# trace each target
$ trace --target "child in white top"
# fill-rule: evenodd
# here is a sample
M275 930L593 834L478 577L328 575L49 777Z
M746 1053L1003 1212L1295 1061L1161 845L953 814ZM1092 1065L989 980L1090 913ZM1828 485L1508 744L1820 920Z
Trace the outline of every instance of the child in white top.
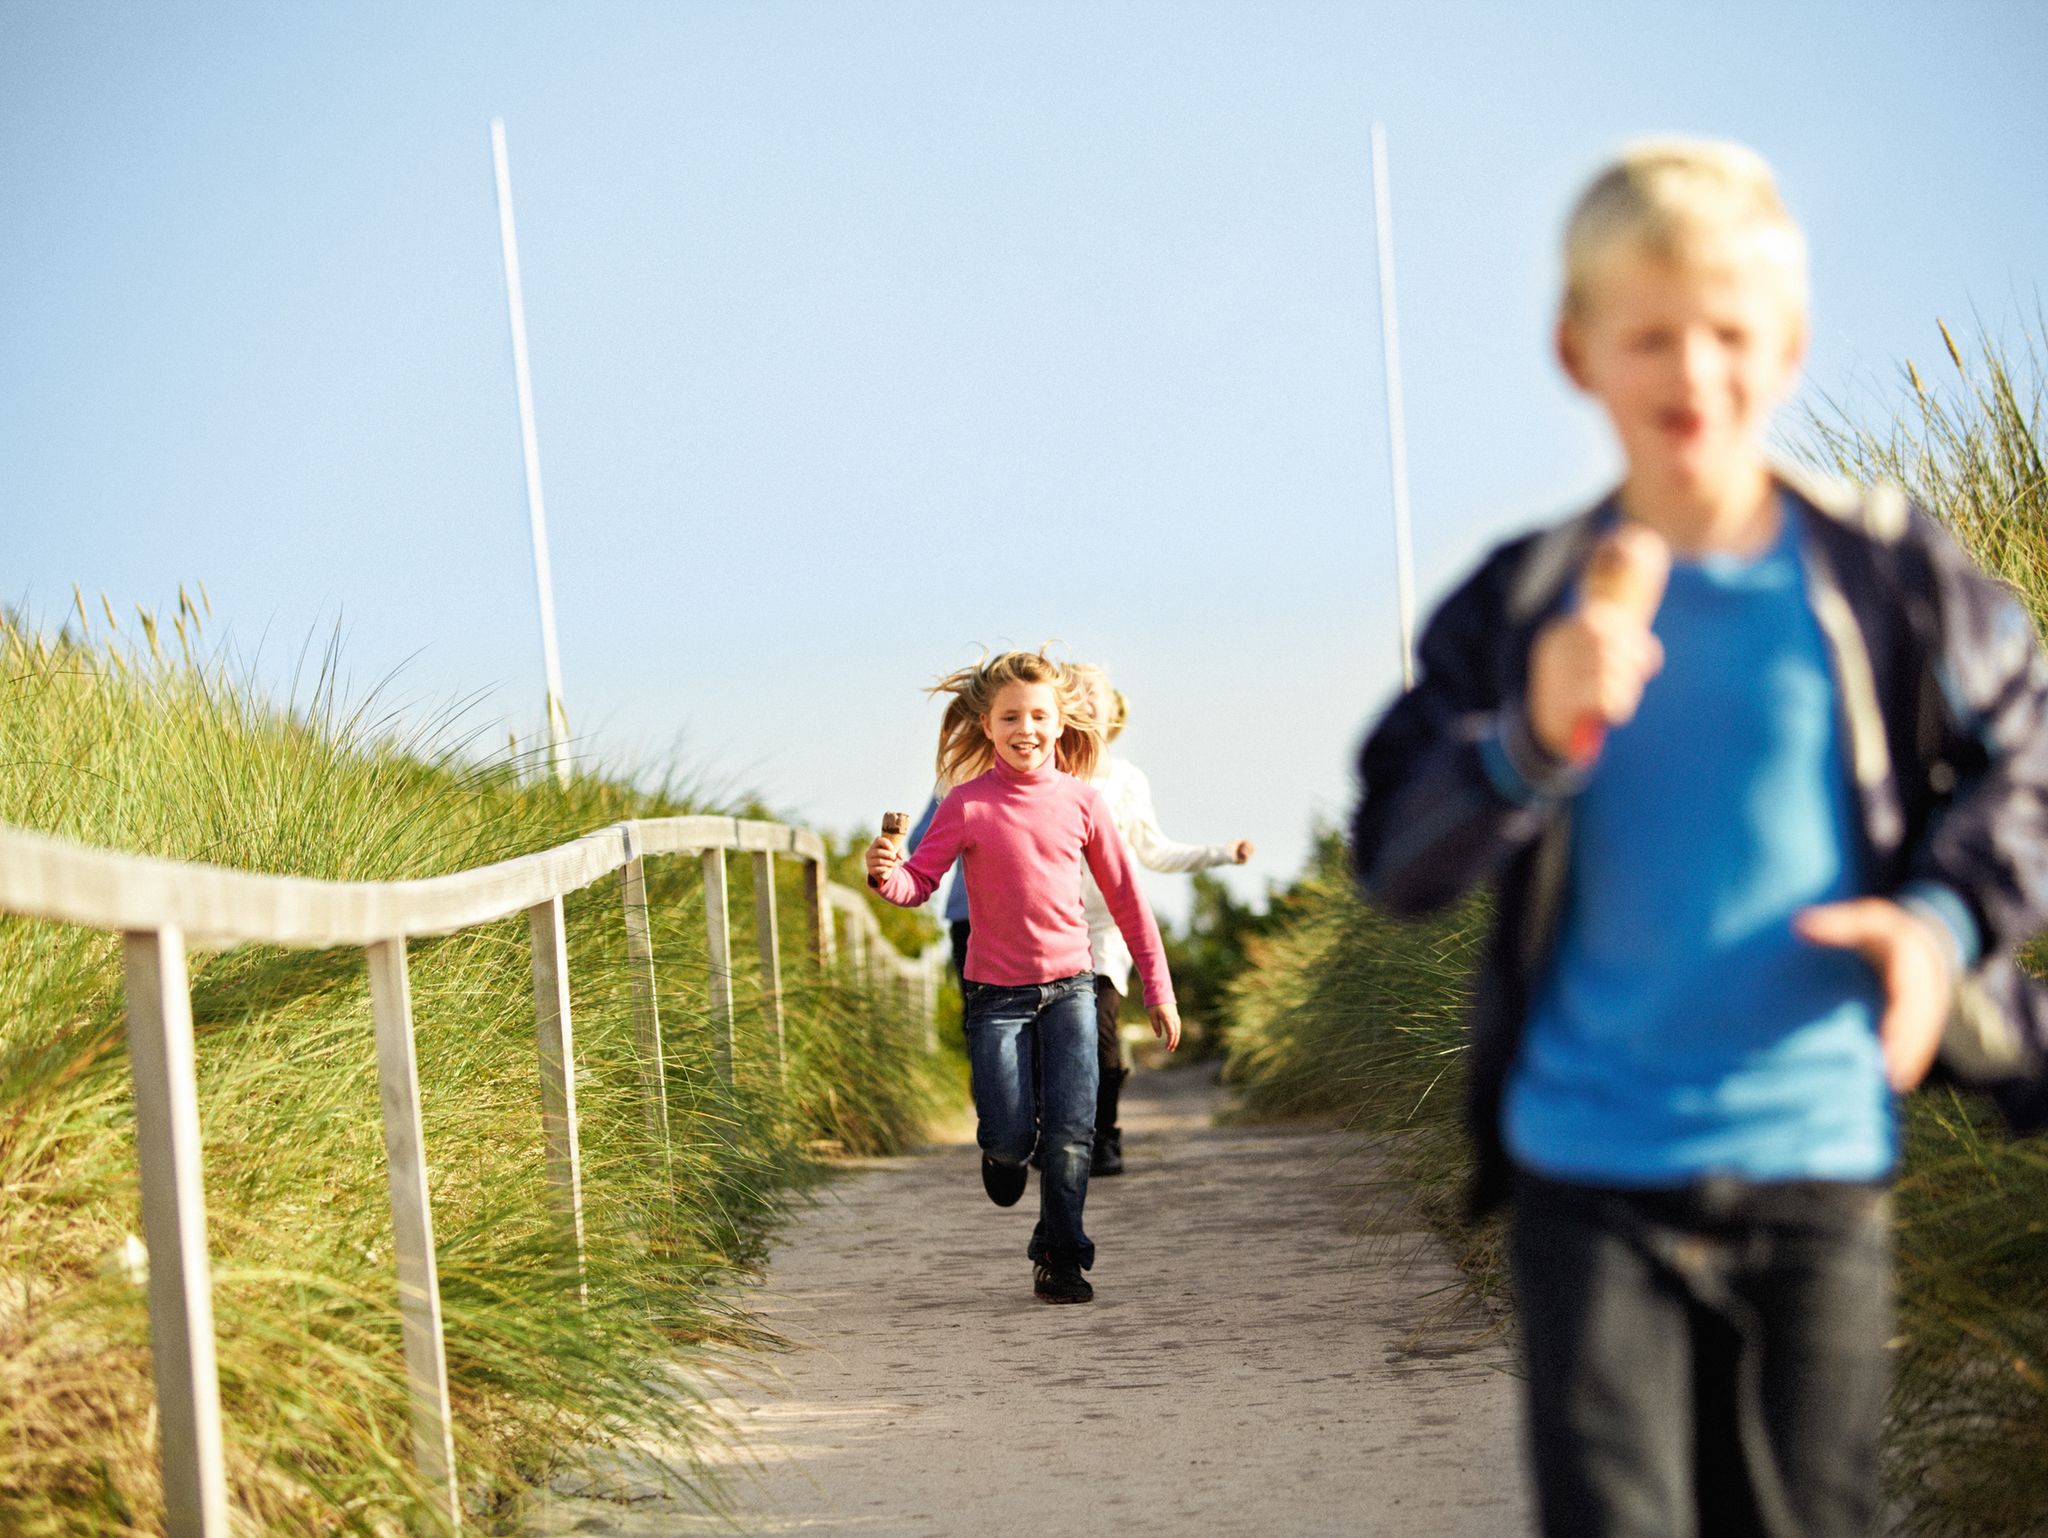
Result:
M1147 777L1135 765L1106 751L1128 721L1128 703L1100 668L1080 663L1069 669L1085 689L1096 718L1103 723L1105 748L1096 763L1092 778L1108 805L1116 827L1136 861L1161 873L1189 873L1222 865L1246 863L1255 851L1250 839L1207 845L1179 844L1160 829ZM1089 930L1095 982L1100 1073L1092 1172L1096 1176L1120 1174L1123 1168L1118 1110L1122 1085L1128 1078L1117 1023L1132 966L1132 955L1109 908L1089 873L1083 870L1084 913Z

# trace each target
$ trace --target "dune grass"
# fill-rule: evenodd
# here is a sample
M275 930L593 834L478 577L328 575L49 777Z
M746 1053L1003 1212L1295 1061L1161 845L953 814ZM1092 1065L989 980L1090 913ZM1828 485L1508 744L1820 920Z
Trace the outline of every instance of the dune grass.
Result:
M622 1441L657 1449L678 1488L718 1503L696 1454L719 1438L719 1412L699 1368L709 1353L771 1344L732 1299L731 1283L759 1258L766 1225L808 1175L804 1146L820 1138L857 1153L899 1148L960 1087L957 1059L926 1057L920 1029L884 1000L809 968L794 862L782 862L788 1077L778 1071L752 972L750 861L731 860L740 1044L733 1087L714 1072L697 862L668 858L647 866L673 1130L672 1168L643 1125L618 886L607 880L567 900L589 1248L589 1306L576 1305L545 1186L527 935L517 918L411 948L418 1056L460 1462L470 1507L482 1512L577 1448ZM360 952L290 952L254 946L191 958L205 1169L232 1498L253 1532L432 1531L410 1461L367 980ZM10 621L0 632L0 821L135 852L318 878L376 880L446 873L554 845L621 818L711 810L680 789L646 794L586 772L562 787L508 757L479 764L454 747L454 715L408 729L370 697L343 698L336 653L313 657L298 706L282 709L198 645L200 609L182 598L175 622L147 622L134 646L87 642L81 616L56 640ZM118 936L0 917L0 1532L113 1535L161 1530L146 1304L121 1253L139 1224Z
M1926 1538L2011 1538L2040 1533L2048 1506L2048 1141L2007 1139L1983 1105L1945 1089L1916 1094L1906 1104L1906 1161L1898 1186L1900 1326L1887 1446L1888 1476L1906 1534ZM1335 1115L1387 1139L1423 1213L1461 1256L1475 1290L1505 1297L1498 1222L1469 1226L1458 1201L1470 1168L1460 1122L1464 1002L1486 911L1478 900L1428 925L1403 925L1362 904L1340 868L1328 865L1302 882L1290 921L1252 948L1252 965L1228 991L1229 1072L1256 1110ZM2044 475L2044 387L2048 387L2048 327L2036 332L2017 358L1986 342L1969 358L1942 327L1944 362L1934 384L1909 363L1909 400L1881 430L1864 430L1842 413L1811 423L1804 457L1862 480L1891 479L1936 513L1986 568L2010 582L2048 635L2048 475Z

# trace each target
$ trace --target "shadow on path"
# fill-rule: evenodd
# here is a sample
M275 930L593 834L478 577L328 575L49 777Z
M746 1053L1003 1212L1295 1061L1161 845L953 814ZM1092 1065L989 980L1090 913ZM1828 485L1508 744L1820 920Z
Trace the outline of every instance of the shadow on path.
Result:
M1100 1535L1370 1535L1491 1538L1526 1531L1515 1386L1498 1340L1477 1338L1482 1321L1443 1318L1459 1278L1430 1236L1363 1224L1359 1188L1378 1173L1372 1148L1340 1132L1213 1124L1219 1098L1212 1071L1193 1067L1136 1076L1124 1104L1129 1174L1091 1184L1087 1224L1098 1245L1093 1305L1051 1308L1034 1301L1024 1249L1035 1213L1035 1190L1008 1212L986 1202L970 1145L860 1163L784 1232L754 1306L801 1349L780 1359L784 1383L731 1385L748 1448L732 1469L741 1532L948 1538L1001 1533ZM663 1500L623 1504L552 1497L532 1530L669 1536L734 1530Z

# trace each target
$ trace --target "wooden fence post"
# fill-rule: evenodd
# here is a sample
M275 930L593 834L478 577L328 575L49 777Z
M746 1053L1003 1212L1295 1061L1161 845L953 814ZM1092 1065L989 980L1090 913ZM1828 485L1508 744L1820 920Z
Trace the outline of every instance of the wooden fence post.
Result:
M529 909L541 1095L549 1182L575 1252L579 1295L588 1296L584 1276L584 1233L580 1179L580 1154L575 1088L575 1059L568 984L563 901L559 895Z
M806 859L803 863L803 887L810 932L810 947L812 959L821 975L829 971L833 961L833 915L826 893L827 873L823 859Z
M629 825L625 831L629 858L621 871L621 886L640 1073L643 1086L644 1111L649 1133L662 1148L665 1161L672 1161L665 1077L665 1060L659 1016L644 863L635 834Z
M704 905L709 956L710 1009L719 1034L716 1045L718 1068L722 1081L730 1086L734 1081L735 1036L727 882L723 848L708 848L702 851Z
M753 866L757 944L762 969L767 1020L773 1033L779 1076L787 1080L787 1057L785 1039L785 1017L780 980L781 969L774 856L771 850L759 850L753 854Z
M405 940L399 939L369 945L367 956L392 1217L400 1312L411 1399L415 1460L422 1475L438 1491L436 1513L458 1529L462 1512L454 1470L452 1423L417 1074Z
M201 1172L194 1042L183 935L177 928L124 933L124 963L144 1232L148 1249L148 1303L158 1406L166 1523L170 1538L228 1538L228 1514L215 1339Z

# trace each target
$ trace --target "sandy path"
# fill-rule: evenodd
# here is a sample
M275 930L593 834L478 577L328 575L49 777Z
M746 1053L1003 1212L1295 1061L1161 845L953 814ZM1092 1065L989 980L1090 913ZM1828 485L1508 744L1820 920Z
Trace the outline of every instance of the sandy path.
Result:
M1155 1535L1506 1535L1526 1531L1513 1382L1498 1344L1473 1344L1473 1325L1432 1318L1456 1274L1426 1235L1362 1231L1357 1187L1375 1173L1371 1151L1337 1132L1211 1125L1217 1092L1200 1070L1140 1076L1124 1108L1131 1173L1091 1186L1087 1222L1099 1248L1093 1305L1051 1308L1034 1301L1023 1251L1035 1210L1036 1186L1015 1210L997 1211L981 1194L973 1150L959 1145L860 1165L785 1232L755 1306L803 1349L780 1359L782 1385L733 1385L757 1470L737 1477L742 1532L946 1538L995 1533ZM664 1500L625 1504L552 1498L537 1530L635 1536L731 1532Z

